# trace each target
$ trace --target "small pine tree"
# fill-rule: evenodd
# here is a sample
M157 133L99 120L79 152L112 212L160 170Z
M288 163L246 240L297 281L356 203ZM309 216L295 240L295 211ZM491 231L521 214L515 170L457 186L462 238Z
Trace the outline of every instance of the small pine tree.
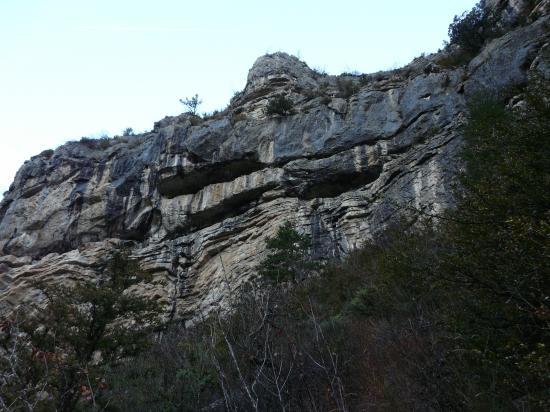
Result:
M181 99L179 100L188 110L187 112L193 115L193 116L197 116L198 111L198 107L202 104L202 100L199 99L199 96L200 95L196 94L190 98Z
M271 252L261 264L259 271L260 275L275 282L292 281L303 280L313 271L319 268L319 264L312 259L311 254L311 240L307 235L299 234L295 229L290 222L286 221L278 230L276 236L267 240L267 248Z

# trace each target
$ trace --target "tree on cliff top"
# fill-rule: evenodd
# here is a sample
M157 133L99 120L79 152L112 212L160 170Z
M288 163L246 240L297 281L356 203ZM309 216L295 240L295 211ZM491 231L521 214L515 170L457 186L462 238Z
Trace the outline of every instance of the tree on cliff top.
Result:
M190 98L180 99L179 101L188 109L188 113L192 114L192 115L196 116L198 111L198 107L202 104L202 100L199 99L199 96L200 95L196 94Z
M455 44L460 46L464 52L473 57L484 45L485 41L498 35L498 29L495 16L486 9L480 1L471 11L463 13L461 16L455 16L453 22L449 25L448 33L451 44Z

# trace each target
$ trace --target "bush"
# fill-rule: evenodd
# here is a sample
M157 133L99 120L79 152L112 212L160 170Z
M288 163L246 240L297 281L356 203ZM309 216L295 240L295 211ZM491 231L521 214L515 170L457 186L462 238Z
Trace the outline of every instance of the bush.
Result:
M481 49L484 45L486 41L499 35L497 27L497 21L495 16L489 14L480 2L470 12L466 12L459 16L455 16L453 22L449 27L448 32L450 43L460 46L462 52L473 58Z
M204 121L213 120L218 120L223 118L225 114L226 111L225 110L223 111L215 110L210 113L205 112L205 113L202 114L202 118Z
M190 98L180 99L178 100L188 109L187 113L188 113L194 116L197 116L198 111L198 107L202 104L202 100L200 100L199 96L200 95L196 94Z
M476 374L464 369L464 375L476 380L479 401L491 402L495 398L508 405L515 400L521 400L527 407L544 409L550 405L549 376L540 372L550 367L550 352L546 344L550 341L549 324L550 268L545 262L550 251L550 108L549 104L550 90L547 82L534 85L527 90L525 107L520 111L507 109L497 100L489 98L478 99L471 105L469 121L464 131L466 143L463 155L468 171L460 178L464 191L456 211L445 226L446 242L452 246L442 258L442 271L454 293L454 301L460 310L453 310L448 319L451 328L459 331L456 353L464 354L464 359Z
M38 155L40 156L48 159L52 157L54 153L54 150L50 149L48 149L43 151Z
M189 120L192 126L197 126L201 125L204 121L204 119L199 116L193 115L189 117Z
M421 303L411 303L413 294L408 284L393 283L392 292L399 292L374 317L351 315L347 307L357 291L369 284L377 288L391 272L383 263L393 253L407 250L407 256L415 256L422 245L413 238L400 236L394 242L378 246L372 244L354 253L343 263L328 266L316 277L311 277L284 289L279 284L263 283L244 288L231 313L224 316L216 312L192 329L174 328L148 352L111 370L107 377L111 389L107 397L113 407L124 410L333 410L337 411L375 409L400 410L426 410L438 404L433 399L425 400L422 396L423 387L420 383L432 373L431 382L438 382L440 377L435 366L429 365L426 359L435 350L432 342L436 341L433 329L424 327L427 311L421 312ZM287 223L275 238L285 245L300 243L300 237ZM391 309L400 298L407 302L397 314ZM383 296L392 296L389 289Z
M82 137L80 141L80 143L89 148L94 150L96 149L100 149L104 150L110 147L111 143L112 140L106 135L102 135L101 137L97 139L86 137Z
M129 127L125 129L124 128L123 135L124 136L133 136L135 134L133 128Z
M337 85L339 92L339 96L346 99L350 98L351 96L355 94L359 91L359 87L353 79L340 77L337 80Z
M293 107L294 107L293 101L281 94L279 94L270 99L266 108L266 114L269 116L275 115L286 116L294 113Z

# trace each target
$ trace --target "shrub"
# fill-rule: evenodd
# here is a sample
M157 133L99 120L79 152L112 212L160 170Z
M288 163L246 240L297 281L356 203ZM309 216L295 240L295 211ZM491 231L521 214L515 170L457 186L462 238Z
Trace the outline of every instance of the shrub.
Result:
M435 63L444 68L455 68L469 63L474 56L468 53L458 50L453 50L440 55L437 59Z
M54 152L54 150L50 149L49 149L42 151L39 155L39 156L47 158L51 158L53 156Z
M80 143L87 147L91 149L100 149L104 150L110 147L111 141L111 139L106 135L102 135L101 137L97 139L86 137L82 137L80 141Z
M189 120L192 126L196 126L200 125L205 121L199 116L194 115L190 117Z
M490 98L479 99L471 104L469 121L464 131L466 143L463 155L468 170L460 177L464 193L459 199L458 209L451 215L445 231L446 241L453 246L442 258L442 270L455 294L454 300L460 309L449 314L450 327L459 331L456 353L464 354L463 360L474 370L479 399L489 401L495 397L505 404L519 398L530 408L547 408L550 404L548 375L540 373L550 366L550 351L546 344L550 338L548 330L550 308L547 298L550 294L550 268L545 262L550 251L550 124L549 87L547 81L528 88L525 108L520 111L507 110L501 102ZM464 376L474 376L465 369Z
M311 69L315 77L318 78L327 77L328 75L325 69L320 67L315 67Z
M340 77L337 80L337 85L339 92L340 97L348 99L353 95L359 91L359 87L353 79Z
M224 111L215 110L210 113L205 112L204 114L203 112L202 118L204 121L211 120L215 120L223 118L224 114Z
M113 368L107 376L107 381L112 383L107 397L113 406L125 410L362 410L385 406L390 410L426 410L436 402L422 399L421 377L438 370L423 362L432 350L433 330L422 326L427 313L418 316L420 304L406 303L410 311L391 312L393 301L413 295L405 283L401 289L395 281L393 291L401 292L383 308L391 309L386 317L380 310L377 317L351 316L344 310L356 291L365 285L371 275L380 283L390 271L373 272L393 253L409 249L411 256L421 250L408 245L420 244L401 236L390 246L389 242L379 248L369 244L364 250L353 253L345 262L327 267L316 277L311 277L284 289L277 284L259 284L244 288L234 303L233 311L223 316L216 312L192 329L174 328L148 352L131 361ZM276 238L284 246L300 243L304 239L292 230L292 225L284 224Z
M288 98L281 94L279 94L270 99L266 108L266 113L268 116L275 115L285 116L290 115L294 113L293 109L294 105L291 99Z
M135 134L133 128L129 127L129 128L124 129L123 134L123 136L133 136Z
M323 95L322 97L321 95L321 104L325 105L329 105L331 103L332 99L331 97L327 95Z
M317 91L317 96L321 97L321 103L325 105L327 105L332 101L332 97L330 96L329 89L329 83L325 81L321 83Z
M495 17L487 12L480 1L470 12L466 12L459 16L455 16L453 22L449 25L448 33L451 44L459 45L464 53L472 57L476 55L481 49L487 40L498 36L499 32L497 28L497 22Z
M362 74L359 76L359 80L360 86L365 86L369 84L373 81L372 76L371 76L367 74Z
M104 150L110 147L111 143L111 139L106 135L103 135L103 136L98 139L97 138L97 143L99 147L99 148Z
M196 94L190 98L180 99L179 101L188 109L187 113L192 114L190 115L196 116L198 111L198 107L202 104L202 100L200 100L198 94Z
M143 411L147 410L170 411L196 411L215 403L221 396L218 389L216 368L212 362L209 342L207 338L209 323L206 323L189 330L175 325L163 334L161 339L157 339L150 349L137 357L124 360L108 368L105 377L108 387L103 393L100 403L108 406L117 411Z

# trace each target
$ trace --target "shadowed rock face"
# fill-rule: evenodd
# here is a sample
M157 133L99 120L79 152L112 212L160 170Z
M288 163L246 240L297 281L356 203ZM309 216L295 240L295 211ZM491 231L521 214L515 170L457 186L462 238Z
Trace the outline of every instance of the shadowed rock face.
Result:
M0 206L0 305L5 309L37 297L30 285L35 280L67 281L98 276L113 249L128 244L146 271L154 273L154 282L143 286L143 293L164 303L170 316L189 320L217 304L224 303L243 282L255 275L255 268L265 252L265 241L286 220L292 220L299 229L311 235L316 256L338 259L404 216L437 213L453 204L452 189L458 167L459 131L467 98L484 89L501 90L524 84L530 70L548 76L549 18L543 15L490 43L466 68L448 69L437 66L437 54L417 59L403 69L367 76L328 76L317 73L296 58L281 52L259 58L250 70L246 87L220 115L197 124L197 119L185 114L160 120L150 133L104 141L76 141L34 157L22 166ZM295 113L288 116L265 116L265 108L270 98L281 93L294 102ZM356 92L350 95L343 90L344 83L355 85Z

